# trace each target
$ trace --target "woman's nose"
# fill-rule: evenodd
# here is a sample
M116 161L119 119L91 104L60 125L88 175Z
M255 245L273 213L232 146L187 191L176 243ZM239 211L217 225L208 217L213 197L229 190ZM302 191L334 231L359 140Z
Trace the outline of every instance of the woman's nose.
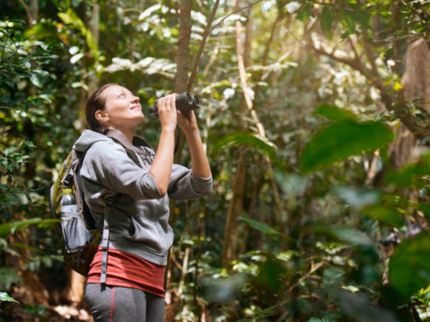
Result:
M132 103L139 103L139 99L140 101L139 97L134 96L132 99Z

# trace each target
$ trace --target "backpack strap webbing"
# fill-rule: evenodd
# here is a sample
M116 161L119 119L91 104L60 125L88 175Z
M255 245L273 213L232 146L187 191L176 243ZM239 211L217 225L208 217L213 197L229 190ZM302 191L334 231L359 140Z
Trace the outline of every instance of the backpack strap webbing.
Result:
M137 146L144 146L153 149L149 143L142 138L140 137L134 136L133 139L133 145L120 130L110 129L106 134L106 136L111 138L118 142L126 148L139 154L143 154L145 155L149 154L145 151L141 149L137 148Z
M114 197L109 197L105 199L106 205L105 209L103 229L101 247L102 245L102 253L101 274L100 283L103 284L107 283L106 282L107 274L107 262L109 242L109 218L113 203Z

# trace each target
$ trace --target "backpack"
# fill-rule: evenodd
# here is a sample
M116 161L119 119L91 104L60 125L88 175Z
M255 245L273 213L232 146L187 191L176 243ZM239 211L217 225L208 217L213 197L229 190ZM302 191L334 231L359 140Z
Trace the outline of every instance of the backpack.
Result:
M81 185L80 172L85 154L73 149L68 156L59 170L59 174L57 180L52 186L50 192L51 210L55 218L62 221L56 224L58 231L62 238L62 255L65 263L74 270L80 274L86 276L89 270L89 266L97 250L101 236L101 232L96 229L95 222L85 201ZM77 208L77 212L61 212L61 201L64 189L71 189L75 197Z
M114 199L114 195L105 199L106 205L104 215L102 233L97 229L93 218L85 200L81 182L80 171L84 159L85 153L72 149L68 156L59 170L59 174L57 179L50 189L50 196L51 208L54 218L62 220L56 226L62 238L62 255L65 263L75 271L84 276L88 275L89 267L98 248L99 244L102 248L102 266L101 283L106 283L107 250L109 243L109 230L108 219ZM61 201L64 189L71 189L75 197L77 208L77 212L61 212ZM106 136L111 138L116 142L122 145L127 149L136 151L136 148L118 131L107 131ZM143 139L135 136L132 142L138 146L145 146L152 149L151 145ZM103 239L101 243L99 239Z

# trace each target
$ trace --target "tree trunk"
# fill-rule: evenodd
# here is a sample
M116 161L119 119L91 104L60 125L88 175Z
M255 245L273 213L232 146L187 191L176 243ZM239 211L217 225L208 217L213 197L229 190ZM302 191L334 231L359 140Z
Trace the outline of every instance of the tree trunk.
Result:
M191 35L192 20L191 16L192 0L181 0L180 5L179 30L176 61L177 69L175 79L175 93L182 93L187 90L189 63L189 47ZM166 270L166 299L165 322L173 321L176 314L179 302L175 297L174 291L171 290L171 286L173 281L173 273L174 265L171 264L171 258L169 258L169 264ZM174 163L180 163L184 141L184 136L181 135L178 149L174 157ZM176 203L175 200L170 200L170 223L173 224L174 212Z
M37 21L39 16L39 0L30 0L30 2L29 6L32 16L33 21Z
M404 99L411 102L415 100L417 107L429 112L430 108L429 104L423 104L423 102L429 102L430 98L430 51L425 40L421 39L410 45L404 59L405 67L405 71L402 78L403 92ZM398 169L404 165L411 157L412 150L417 146L419 142L413 134L402 123L396 131L396 140L391 147L391 164L394 169ZM422 101L416 101L416 100L422 99Z

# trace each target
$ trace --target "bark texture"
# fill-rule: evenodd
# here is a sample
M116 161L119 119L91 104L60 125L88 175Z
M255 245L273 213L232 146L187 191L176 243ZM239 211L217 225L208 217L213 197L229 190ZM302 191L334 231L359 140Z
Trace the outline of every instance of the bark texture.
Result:
M430 101L430 51L425 40L421 39L410 45L404 59L405 71L402 78L403 92L403 96L406 101L411 102L421 99L423 101L416 101L416 107L429 112L430 108L429 104L422 104ZM393 168L398 169L404 165L410 159L413 149L417 147L419 141L408 129L403 123L396 130L396 139L391 148L391 158Z

